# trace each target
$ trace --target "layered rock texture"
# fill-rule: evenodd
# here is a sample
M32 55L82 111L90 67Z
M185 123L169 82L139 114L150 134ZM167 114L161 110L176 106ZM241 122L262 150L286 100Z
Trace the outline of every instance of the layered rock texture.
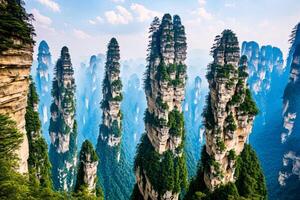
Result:
M51 78L50 74L53 70L52 69L52 65L51 54L47 42L43 40L39 43L37 58L38 64L36 72L36 80L37 92L39 96L40 101L39 104L39 109L38 109L42 123L42 127L43 133L47 133L48 132L50 117L50 108L49 110L51 103Z
M207 105L204 112L205 122L206 145L205 149L208 155L209 164L204 171L204 180L207 187L212 190L219 186L235 181L235 170L236 162L235 157L239 155L243 150L248 137L251 131L254 118L258 111L254 102L251 97L250 91L246 85L248 73L247 72L247 57L243 56L240 58L239 44L236 35L230 30L224 30L221 35L216 37L214 45L212 49L212 54L214 59L213 63L209 65L207 76L210 90L207 101Z
M100 125L100 129L99 140L105 142L107 146L114 147L119 147L121 140L121 120L122 114L120 108L122 98L122 83L120 77L120 66L119 61L120 59L119 46L116 39L112 38L108 46L107 59L105 69L105 74L103 82L103 87L102 91L103 95L103 99L101 103L101 107L103 111L102 120L102 124Z
M50 151L50 158L52 166L52 178L55 188L61 190L70 190L74 184L74 180L76 164L76 155L77 143L76 139L77 135L77 126L75 118L75 81L73 76L74 72L71 62L70 54L67 47L63 47L61 51L61 55L55 67L55 76L53 80L52 93L53 101L50 108L51 114L49 132L51 140Z
M29 145L29 154L28 163L30 178L33 183L37 179L41 187L45 187L52 188L52 184L51 180L50 169L51 168L50 163L48 156L48 147L46 142L42 135L41 130L41 123L39 118L38 107L38 97L34 83L31 78L29 89L27 105L25 117L26 123L26 129Z
M96 196L97 173L97 168L99 159L92 145L87 139L82 145L79 157L79 164L76 183L75 191L83 190L85 189L91 194L95 196Z
M135 163L135 170L138 192L133 194L133 199L138 199L138 196L143 196L144 199L178 199L180 191L186 187L187 176L187 172L183 150L183 142L185 136L184 125L184 121L182 109L182 104L184 97L184 91L186 79L186 67L185 63L187 46L184 26L181 23L179 16L175 15L172 20L171 14L165 14L161 21L156 17L150 26L151 40L149 45L148 64L145 76L145 90L148 108L145 112L145 122L146 134L142 137L141 142L138 148Z
M0 28L1 32L0 39L0 114L4 114L10 116L17 124L18 129L23 133L23 141L19 149L16 150L19 158L19 163L18 171L25 174L28 170L27 160L28 158L28 142L25 130L25 117L27 102L27 96L29 88L29 80L30 68L33 58L32 54L33 52L33 43L32 36L34 31L32 26L29 22L31 18L26 12L19 1L12 1L2 0L0 6L1 13L0 14ZM14 25L18 23L18 27Z
M260 47L256 42L252 41L250 42L243 42L242 47L241 54L247 56L248 60L248 67L249 77L248 82L250 89L257 104L260 110L260 114L256 120L256 124L259 123L263 125L266 123L267 113L273 109L281 103L277 96L281 95L284 89L284 82L287 78L288 72L283 64L283 55L280 49L269 45ZM275 100L278 99L278 101Z

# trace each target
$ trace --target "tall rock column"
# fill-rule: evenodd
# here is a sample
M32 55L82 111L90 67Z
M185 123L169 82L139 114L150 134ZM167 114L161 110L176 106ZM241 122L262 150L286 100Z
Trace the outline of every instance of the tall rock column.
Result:
M235 181L235 170L236 162L235 158L243 151L244 146L251 131L254 117L258 112L255 103L252 99L250 91L247 87L246 83L248 74L247 71L247 56L240 57L239 44L236 35L230 30L224 30L221 35L216 37L214 45L211 52L214 59L213 63L209 65L207 76L210 91L207 100L207 105L204 112L205 123L206 143L207 163L204 170L204 180L207 187L212 190L219 186Z
M75 88L74 71L72 66L69 52L67 47L63 47L61 51L61 55L55 67L55 76L53 80L52 91L53 101L50 108L51 116L49 130L51 140L50 151L50 159L52 166L52 180L56 189L69 191L74 185L74 180L76 164L76 152L77 148L76 144L77 132L77 126L75 118Z
M0 4L0 28L1 32L0 37L0 114L4 114L10 116L17 124L18 129L23 133L23 142L21 143L20 148L16 150L19 160L18 172L22 173L26 173L28 169L27 161L29 152L28 151L28 142L25 130L25 117L27 102L27 96L29 88L29 82L30 68L32 64L33 56L33 46L34 42L31 36L34 34L34 30L30 22L31 16L27 14L20 1L13 0L13 1L2 0ZM14 25L18 23L18 27Z
M38 53L37 57L38 63L36 79L37 92L38 92L40 100L39 105L39 111L42 124L42 129L44 133L48 132L49 123L50 119L50 113L49 108L51 104L51 83L50 72L52 72L52 64L50 51L47 42L43 40L43 41L40 42L38 49Z
M100 160L99 169L99 175L101 183L102 183L106 199L111 199L120 198L122 197L116 197L116 194L121 193L122 196L122 189L120 189L121 185L124 184L117 180L118 168L122 165L121 150L122 126L122 114L120 109L121 105L121 102L123 98L122 93L122 84L120 76L120 52L118 43L116 39L112 38L109 43L106 57L105 72L104 79L102 85L102 90L103 98L101 102L101 107L103 111L98 140L97 147L97 152L99 156Z
M99 159L92 145L87 139L82 145L79 157L79 165L78 169L77 178L75 189L76 192L83 191L87 191L90 195L95 196L96 196L97 173L97 168Z
M169 200L174 199L178 199L180 191L186 187L187 176L187 172L183 147L185 134L182 108L182 104L184 97L184 89L187 75L186 74L186 67L185 63L187 47L184 27L181 23L179 16L175 15L172 20L171 14L165 14L161 21L156 17L150 27L151 39L149 46L148 64L145 76L145 90L148 108L145 113L145 120L146 134L142 137L141 142L138 148L135 163L135 171L138 190L134 189L140 194L133 194L133 198L137 200L140 195L146 200L165 199Z

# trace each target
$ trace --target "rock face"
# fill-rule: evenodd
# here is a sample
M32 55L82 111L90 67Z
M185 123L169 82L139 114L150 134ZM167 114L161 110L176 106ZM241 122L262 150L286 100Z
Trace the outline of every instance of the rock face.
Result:
M82 144L81 152L80 150L79 166L78 169L76 186L75 190L79 190L83 188L80 187L86 187L87 191L91 194L96 195L97 172L98 161L99 159L94 149L92 144L87 140Z
M186 181L186 173L185 158L183 152L184 124L182 108L182 104L184 97L184 91L186 79L186 67L185 63L187 46L184 27L181 23L179 16L175 15L172 20L171 15L165 14L161 22L156 17L150 27L151 39L149 47L148 61L149 61L145 75L145 90L148 108L145 113L145 121L146 135L143 136L137 152L135 163L135 171L137 184L140 194L146 199L179 199L180 188L184 188ZM161 170L151 166L163 166Z
M299 103L300 95L300 89L299 91L300 83L299 77L300 67L300 31L300 25L296 25L294 38L292 38L292 46L289 53L293 55L291 60L290 71L290 76L288 84L286 86L283 97L283 126L281 134L281 141L285 147L285 151L282 160L283 165L282 169L279 173L278 181L281 186L287 186L284 188L291 188L299 190L300 184L298 178L300 174L300 169L299 165L300 161L299 140L299 136L300 126L299 128L300 120L299 116L300 114L300 101ZM293 177L296 177L297 181L293 180Z
M122 97L122 83L120 77L120 66L119 61L120 59L119 46L116 39L112 38L109 44L107 54L107 59L105 69L105 76L103 82L103 87L102 91L103 95L103 99L101 103L101 107L103 111L102 119L102 123L100 129L99 139L105 142L108 146L112 147L116 147L120 145L121 139L121 120L122 114L120 108Z
M52 72L52 67L51 54L47 42L43 40L44 41L41 41L39 45L37 58L38 64L37 70L36 81L37 91L40 99L39 108L40 117L42 121L43 134L48 132L50 117L50 110L49 110L51 103L51 81L50 72Z
M281 141L282 143L286 142L288 138L294 131L294 127L298 112L299 111L298 106L298 100L299 96L297 86L298 88L299 83L300 61L300 24L298 24L292 33L292 36L291 41L292 45L290 49L289 56L287 60L287 62L291 61L290 66L290 72L289 81L285 89L283 99L283 113L284 121L283 125L284 129L282 133L281 134ZM287 65L289 64L288 62Z
M76 164L76 148L77 126L75 118L75 81L73 76L74 72L71 62L70 55L67 47L63 47L61 51L61 56L56 65L55 70L55 76L53 82L52 91L53 101L50 108L51 116L49 130L51 140L50 151L50 158L52 166L52 178L55 188L61 190L65 190L67 191L73 187Z
M236 156L240 154L244 148L244 145L251 131L254 118L258 111L251 97L251 93L246 84L248 75L247 70L247 57L243 55L240 59L240 54L238 40L235 34L230 30L224 30L221 35L216 37L214 45L212 49L212 54L214 59L213 63L209 65L209 69L207 75L210 90L207 101L207 106L204 110L206 142L206 151L209 157L210 164L204 170L204 180L207 187L212 190L221 185L236 181L234 176L235 170Z
M288 74L288 70L284 67L283 62L283 55L280 49L269 45L260 47L256 42L253 41L249 42L243 42L242 47L241 54L247 56L248 60L248 68L249 76L248 83L253 96L257 103L260 110L260 114L256 121L259 120L259 123L266 124L266 115L269 110L271 106L269 102L274 102L274 98L282 94L284 88L282 83L286 78ZM273 108L274 104L272 104L272 110ZM278 104L282 102L277 102Z
M28 142L25 130L25 117L27 102L27 97L29 85L29 81L30 69L32 63L33 57L33 47L24 44L24 47L19 49L9 49L0 53L0 114L4 114L10 116L13 120L17 122L18 127L20 131L24 133L24 139L20 147L17 151L18 156L20 160L19 165L18 171L21 173L26 173L28 169L27 161L29 152L28 151Z
M131 189L127 184L134 181L130 171L130 167L126 160L124 152L123 153L124 148L121 148L122 130L122 114L120 108L123 97L122 92L122 84L120 76L120 52L118 43L116 39L112 38L108 46L107 56L105 68L105 73L102 88L103 98L101 103L101 107L103 111L97 146L97 153L100 159L100 163L98 169L98 173L101 183L103 186L105 197L108 200L120 199L125 200L129 198Z

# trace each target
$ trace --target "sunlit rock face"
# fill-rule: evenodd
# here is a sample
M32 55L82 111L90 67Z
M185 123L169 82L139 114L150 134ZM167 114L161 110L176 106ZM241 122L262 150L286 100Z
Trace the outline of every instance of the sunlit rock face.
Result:
M49 132L51 140L50 149L50 159L52 166L52 180L56 189L68 191L73 188L76 164L77 136L77 126L75 118L75 89L76 89L73 69L69 52L67 47L63 47L61 51L61 55L55 67L55 76L53 80L52 91L52 103L50 108L51 114Z
M10 116L17 124L19 130L24 134L23 141L19 149L15 150L19 158L19 163L18 171L21 173L26 173L28 170L27 160L29 155L28 148L28 142L25 130L25 117L27 102L27 97L29 85L29 81L30 69L32 63L33 57L33 47L29 45L24 44L22 48L16 49L11 48L5 51L0 52L0 114L4 114ZM19 44L22 44L21 41L14 41Z
M102 118L102 122L100 126L100 131L98 140L100 140L106 144L111 147L116 147L120 145L121 139L121 120L122 114L120 109L121 103L123 97L122 92L122 83L120 77L120 66L119 62L120 58L119 46L117 41L114 37L110 42L108 46L107 57L105 68L105 73L102 87L103 98L101 102L101 107L103 111Z
M242 47L241 54L247 56L248 60L248 70L249 76L248 83L253 96L257 103L260 110L260 114L255 123L261 125L265 125L268 112L271 108L270 107L278 106L282 102L277 101L273 101L280 95L281 95L284 89L284 83L288 75L288 71L283 64L283 55L280 49L276 47L269 46L259 46L257 42L252 41L250 42L243 42ZM270 105L269 101L275 102Z
M250 91L247 87L247 56L240 57L240 53L238 40L235 34L230 30L224 30L221 35L216 37L214 45L212 49L212 54L214 59L213 63L209 65L208 69L207 77L209 85L209 93L207 101L207 106L204 111L206 142L206 151L209 156L210 164L204 171L204 180L207 187L212 190L221 185L236 181L234 176L235 170L236 157L240 154L251 131L254 118L258 111L251 97Z
M165 14L161 21L156 17L150 27L151 38L149 46L148 63L145 75L145 91L147 102L147 108L145 114L145 125L146 133L143 137L135 159L135 172L138 190L144 199L166 199L170 200L179 198L180 187L184 187L184 183L186 179L186 172L185 159L183 155L184 123L182 104L184 99L185 85L187 76L185 63L187 46L184 26L181 23L179 16L175 15L172 20L171 15ZM168 174L176 179L173 187L158 186L172 180L164 176ZM165 166L159 172L157 168L149 169L151 165L156 166ZM155 159L150 161L151 158L150 155L155 155ZM181 180L175 178L180 174Z
M39 96L39 108L38 108L42 125L42 129L45 135L48 131L50 118L50 114L51 94L51 82L52 84L51 77L52 77L51 73L53 72L52 65L51 55L49 47L46 41L42 40L39 44L37 58L38 64L36 72L36 82L37 92Z

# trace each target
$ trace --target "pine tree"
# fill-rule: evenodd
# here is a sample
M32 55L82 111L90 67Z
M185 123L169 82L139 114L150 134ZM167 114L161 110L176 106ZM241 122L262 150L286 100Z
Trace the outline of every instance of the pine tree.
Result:
M52 188L52 184L50 176L50 170L51 166L48 157L48 149L47 144L43 137L41 133L41 124L39 119L39 115L37 111L38 103L38 97L34 83L31 78L30 80L31 82L29 88L28 98L26 112L25 116L26 124L26 129L29 145L29 156L28 161L29 173L32 181L36 181L33 179L37 179L40 185L44 187Z

